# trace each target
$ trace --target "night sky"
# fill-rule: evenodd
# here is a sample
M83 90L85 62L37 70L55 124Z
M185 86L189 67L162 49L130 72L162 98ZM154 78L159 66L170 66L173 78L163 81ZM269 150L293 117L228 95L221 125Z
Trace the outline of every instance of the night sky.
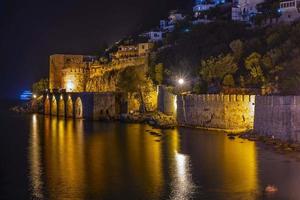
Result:
M25 0L0 0L0 45L1 61L0 72L1 76L0 81L0 86L1 92L0 97L5 98L17 98L20 92L25 89L30 89L31 83L44 77L48 77L48 61L49 55L57 53L76 54L96 54L105 42L110 44L129 34L138 30L142 30L159 24L159 19L167 16L169 9L186 8L192 5L192 0L82 0Z

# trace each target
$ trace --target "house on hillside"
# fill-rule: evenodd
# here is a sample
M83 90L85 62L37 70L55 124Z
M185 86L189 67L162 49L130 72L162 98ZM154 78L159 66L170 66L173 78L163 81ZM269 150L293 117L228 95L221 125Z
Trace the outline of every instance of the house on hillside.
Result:
M195 0L195 4L193 8L194 17L198 18L198 17L202 15L200 14L204 11L206 11L214 7L215 7L220 4L225 3L225 0Z
M263 3L265 1L263 0L235 0L233 1L232 10L232 20L235 21L239 21L250 22L250 19L257 14L257 10L256 8L257 4Z
M149 42L158 42L163 40L163 31L159 30L153 30L140 34L140 36L145 37L147 38Z
M284 0L280 2L280 6L279 11L281 14L281 18L280 16L279 21L284 22L285 22L289 23L294 21L300 19L300 0Z
M167 20L160 20L160 30L164 32L173 32L175 28L176 23L177 23L185 19L185 16L181 13L175 10L173 11L171 11Z

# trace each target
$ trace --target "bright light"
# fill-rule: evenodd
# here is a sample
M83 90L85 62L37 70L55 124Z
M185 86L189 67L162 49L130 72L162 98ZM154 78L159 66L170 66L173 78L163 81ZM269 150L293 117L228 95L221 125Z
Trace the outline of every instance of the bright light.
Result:
M35 100L37 97L37 95L34 94L33 97Z
M67 91L72 91L74 89L74 85L72 81L68 81L67 84Z
M180 78L178 81L179 84L182 85L184 84L184 79Z
M177 95L176 97L175 95L173 104L174 108L174 114L176 114L177 110Z

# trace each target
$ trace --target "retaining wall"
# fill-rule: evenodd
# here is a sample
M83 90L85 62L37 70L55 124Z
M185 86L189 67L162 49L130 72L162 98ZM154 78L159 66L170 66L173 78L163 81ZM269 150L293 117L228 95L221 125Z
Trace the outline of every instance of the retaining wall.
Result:
M269 136L273 136L282 140L289 141L300 141L300 96L257 96L256 99L255 114L254 127L254 131L262 135Z

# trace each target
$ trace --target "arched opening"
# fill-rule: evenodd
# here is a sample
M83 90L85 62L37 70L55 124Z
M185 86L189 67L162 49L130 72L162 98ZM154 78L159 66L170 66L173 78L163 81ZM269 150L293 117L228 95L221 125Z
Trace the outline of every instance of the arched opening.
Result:
M67 117L72 118L73 116L73 102L70 96L67 101L67 105L66 110Z
M79 96L76 100L75 105L75 118L82 118L83 116L83 111L82 102L80 97Z
M46 115L50 115L50 101L48 97L47 97L44 103L44 114Z
M51 106L51 115L57 116L55 115L57 115L57 102L55 96L52 97Z
M58 115L62 117L66 116L65 115L65 103L63 98L62 97L59 101L59 108Z

